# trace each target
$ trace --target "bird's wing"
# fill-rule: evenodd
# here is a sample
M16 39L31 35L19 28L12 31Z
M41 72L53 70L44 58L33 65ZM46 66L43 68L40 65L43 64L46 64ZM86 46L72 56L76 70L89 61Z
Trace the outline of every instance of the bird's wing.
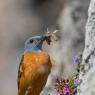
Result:
M22 75L23 70L22 69L22 65L24 57L24 56L23 54L21 61L19 65L18 72L18 88L19 90L20 79Z

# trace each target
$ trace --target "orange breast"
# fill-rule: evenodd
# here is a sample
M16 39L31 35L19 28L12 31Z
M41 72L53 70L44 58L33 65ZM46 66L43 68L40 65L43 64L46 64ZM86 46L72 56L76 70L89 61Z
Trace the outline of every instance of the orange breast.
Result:
M30 64L31 65L32 64L33 65L41 66L41 65L48 65L51 68L50 57L47 52L37 52L37 53L36 52L28 52L24 54L24 60L23 61L25 63L24 65L26 65L25 67L27 67ZM30 63L31 63L31 64Z
M50 57L49 57L48 53L44 52L38 52L40 53L32 52L28 52L24 54L24 58L21 66L22 68L22 75L19 81L21 82L19 82L20 84L20 88L22 88L22 90L20 89L19 93L25 92L25 90L27 91L28 89L29 94L27 95L39 95L40 91L41 92L45 85L49 74L52 66L50 61Z
M49 57L48 53L44 52L36 52L38 53L34 52L26 52L24 55L24 62L27 63L31 62L35 63L40 62L38 63L43 63L49 59Z

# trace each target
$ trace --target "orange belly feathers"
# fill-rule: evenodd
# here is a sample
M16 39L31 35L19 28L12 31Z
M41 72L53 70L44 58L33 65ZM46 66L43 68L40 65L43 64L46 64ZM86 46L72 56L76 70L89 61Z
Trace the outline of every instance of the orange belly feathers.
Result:
M50 58L48 54L49 53L43 52L26 52L23 57L22 61L19 67L18 78L18 95L39 95L42 90L44 87L47 81L49 73L50 73L52 65L51 66Z

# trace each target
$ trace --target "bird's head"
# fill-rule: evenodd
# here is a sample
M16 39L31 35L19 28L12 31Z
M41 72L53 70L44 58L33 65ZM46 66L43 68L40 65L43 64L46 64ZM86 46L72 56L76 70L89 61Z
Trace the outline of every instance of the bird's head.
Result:
M57 40L55 35L54 34L58 31L53 31L55 32L47 32L45 35L41 36L34 36L27 39L25 43L25 51L36 51L34 52L42 51L42 45L45 40L49 46L50 45L52 40L51 41L52 37L56 42Z
M35 36L28 38L25 43L25 51L41 51L43 42L44 40L42 36Z

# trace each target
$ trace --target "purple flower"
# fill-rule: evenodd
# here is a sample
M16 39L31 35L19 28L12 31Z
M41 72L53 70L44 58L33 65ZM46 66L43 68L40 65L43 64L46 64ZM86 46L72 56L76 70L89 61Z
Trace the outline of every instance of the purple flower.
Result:
M77 87L79 86L79 81L78 80L74 80L74 84L76 88Z
M64 86L62 90L64 94L68 95L66 94L69 93L67 94L70 95L70 90L68 86Z
M53 89L55 90L53 91L58 92L58 89L56 88Z
M58 95L62 95L62 93L58 93Z
M60 80L60 79L57 78L56 81L59 85L61 81Z
M58 95L63 95L60 93L58 93Z
M80 56L76 56L73 58L73 62L76 64L79 64L80 62Z

